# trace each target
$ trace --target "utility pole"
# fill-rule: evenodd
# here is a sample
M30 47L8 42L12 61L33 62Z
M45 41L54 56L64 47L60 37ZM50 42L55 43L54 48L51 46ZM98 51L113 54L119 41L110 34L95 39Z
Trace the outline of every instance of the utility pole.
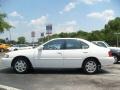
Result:
M120 33L114 33L116 36L116 42L117 48L119 45L119 36L117 35L120 35Z
M35 32L33 31L32 30L31 34L33 47L34 47L35 39Z
M11 31L9 29L9 41L11 41Z

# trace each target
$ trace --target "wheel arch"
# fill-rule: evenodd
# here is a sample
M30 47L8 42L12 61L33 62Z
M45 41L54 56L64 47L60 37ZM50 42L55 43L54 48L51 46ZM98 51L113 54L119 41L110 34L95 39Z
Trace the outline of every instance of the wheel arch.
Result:
M12 67L14 62L15 62L17 58L24 58L29 64L32 69L33 67L33 66L28 57L24 56L17 56L12 60L11 67Z
M89 57L85 58L82 64L82 68L84 64L84 62L85 62L91 59L93 59L97 62L100 67L101 67L101 63L99 62L98 58L94 57Z

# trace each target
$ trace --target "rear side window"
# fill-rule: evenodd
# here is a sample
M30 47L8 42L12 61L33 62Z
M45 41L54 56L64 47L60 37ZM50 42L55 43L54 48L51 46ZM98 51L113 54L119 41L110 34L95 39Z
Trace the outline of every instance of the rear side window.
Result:
M89 45L81 41L80 42L82 46L82 49L88 49L89 47Z
M66 41L66 49L88 49L89 47L90 46L85 43L79 40L69 39L67 40Z
M82 49L82 47L81 43L77 40L72 39L68 39L67 41L66 39L66 49Z

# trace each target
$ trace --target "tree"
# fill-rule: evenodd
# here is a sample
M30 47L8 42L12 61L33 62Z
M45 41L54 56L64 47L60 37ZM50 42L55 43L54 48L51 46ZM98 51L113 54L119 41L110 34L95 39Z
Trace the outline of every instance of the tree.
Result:
M2 33L6 30L8 30L13 27L4 19L7 17L6 14L0 13L0 33Z
M105 30L108 31L109 29L109 32L120 32L120 17L119 17L115 18L115 19L108 22L109 23L105 25Z
M68 33L61 32L58 36L61 38L64 38L69 37L68 34Z
M0 43L5 43L5 40L4 39L0 39Z
M22 37L18 37L18 44L25 44L26 42L26 41L25 37L21 36Z
M89 33L81 30L79 30L76 34L75 38L76 37L79 38L88 39L88 37Z
M114 20L110 20L105 26L103 32L104 32L106 41L111 44L114 45L116 44L116 35L113 33L120 33L120 17L115 18Z

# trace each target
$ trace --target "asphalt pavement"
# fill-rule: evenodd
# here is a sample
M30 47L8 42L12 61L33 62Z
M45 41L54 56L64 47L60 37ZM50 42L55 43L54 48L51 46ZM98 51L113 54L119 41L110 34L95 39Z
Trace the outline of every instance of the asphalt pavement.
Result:
M6 68L0 63L0 84L24 90L119 90L120 88L120 63L112 65L106 68L99 73L94 75L87 75L82 72L82 70L78 69L38 69L30 73L26 74L18 74L14 73L11 69L7 68ZM4 56L2 55L4 54L0 54L0 57Z

